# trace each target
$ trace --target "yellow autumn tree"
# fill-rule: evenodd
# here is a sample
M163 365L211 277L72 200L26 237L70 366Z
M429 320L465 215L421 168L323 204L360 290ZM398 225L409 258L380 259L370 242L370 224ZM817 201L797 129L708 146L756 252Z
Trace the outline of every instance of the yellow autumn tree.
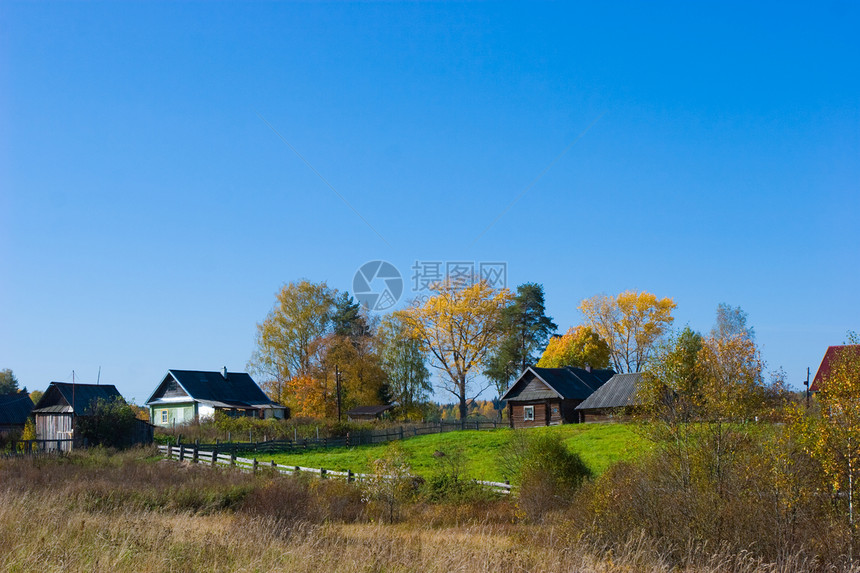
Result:
M263 321L257 325L256 347L248 365L250 369L266 380L267 392L271 398L279 401L284 399L288 385L293 377L310 375L317 365L319 342L330 330L336 292L324 283L312 283L306 280L285 284L277 294L276 303Z
M596 368L605 368L609 366L610 352L608 344L590 327L580 325L567 331L564 335L551 338L545 350L537 364L538 367L553 368L558 368L567 366L580 367L590 366Z
M671 298L659 299L651 293L629 290L615 296L597 295L581 302L579 309L583 314L587 324L609 345L611 363L616 372L641 372L652 356L656 344L666 332L674 320L672 312L677 306Z
M473 388L474 378L486 361L490 352L498 345L503 335L502 310L512 301L512 294L506 289L495 289L482 279L469 286L450 279L430 286L435 295L423 302L417 301L405 309L397 313L407 327L409 335L420 342L430 357L430 364L441 371L441 388L455 396L458 400L460 419L464 421L468 413L467 404L468 395L477 396L492 383L477 389Z
M819 419L806 418L807 450L819 461L829 482L828 486L834 502L845 516L849 534L849 559L852 563L856 554L857 536L856 516L860 483L860 345L843 346L831 362L829 371L820 382L818 398L822 414Z

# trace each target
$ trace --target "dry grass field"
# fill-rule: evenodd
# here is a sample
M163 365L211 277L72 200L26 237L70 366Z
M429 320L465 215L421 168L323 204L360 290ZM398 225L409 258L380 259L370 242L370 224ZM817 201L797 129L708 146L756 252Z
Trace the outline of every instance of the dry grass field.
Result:
M360 572L561 572L776 571L744 555L708 555L691 546L685 569L676 569L638 539L609 552L584 541L562 513L537 525L519 519L515 500L486 497L456 503L430 503L416 499L402 504L396 523L384 523L363 490L343 482L257 476L156 460L153 450L119 454L93 452L57 458L0 459L0 572L57 572L288 571L297 573L327 571ZM792 563L797 568L781 570L803 570L803 562Z

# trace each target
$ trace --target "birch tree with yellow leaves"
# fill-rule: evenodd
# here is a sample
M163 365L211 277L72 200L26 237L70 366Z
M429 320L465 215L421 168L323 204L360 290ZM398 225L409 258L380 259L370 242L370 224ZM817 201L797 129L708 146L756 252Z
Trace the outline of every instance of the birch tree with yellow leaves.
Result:
M853 566L857 543L857 520L856 515L860 498L858 491L860 487L860 345L847 345L842 347L830 364L830 369L819 384L818 400L821 408L821 417L817 419L806 417L804 430L808 446L807 450L818 460L828 480L827 485L835 503L841 510L846 520L849 537L849 561Z
M663 336L674 320L672 312L677 306L671 298L659 299L651 293L629 290L615 296L597 295L581 302L579 309L583 314L587 324L604 340L609 344L611 361L614 371L621 373L642 371L653 354L656 344Z
M431 366L441 371L441 388L455 396L458 400L460 419L465 423L469 394L474 399L491 384L473 387L474 379L486 362L490 353L499 343L504 334L502 322L502 311L513 300L509 289L495 289L484 281L477 281L468 287L459 282L447 280L433 285L431 289L435 294L423 302L416 300L412 305L396 313L406 326L410 336L419 341L428 354Z

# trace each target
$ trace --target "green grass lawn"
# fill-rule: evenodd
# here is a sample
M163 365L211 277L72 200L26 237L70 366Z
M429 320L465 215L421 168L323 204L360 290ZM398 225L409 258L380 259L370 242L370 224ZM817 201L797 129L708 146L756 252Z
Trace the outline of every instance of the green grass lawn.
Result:
M466 475L475 479L494 481L501 481L505 479L497 462L500 452L510 439L513 432L509 428L485 431L459 431L421 436L405 439L400 443L409 455L413 472L419 475L427 475L437 471L438 459L432 455L437 451L449 454L460 451L464 459ZM530 429L526 432L544 432L558 434L570 450L579 454L591 470L598 476L616 461L632 459L649 446L647 440L636 433L630 424L576 424ZM370 473L373 461L383 456L387 445L374 445L311 451L306 453L261 454L259 460L268 462L273 459L279 464L344 471L349 470L359 473Z

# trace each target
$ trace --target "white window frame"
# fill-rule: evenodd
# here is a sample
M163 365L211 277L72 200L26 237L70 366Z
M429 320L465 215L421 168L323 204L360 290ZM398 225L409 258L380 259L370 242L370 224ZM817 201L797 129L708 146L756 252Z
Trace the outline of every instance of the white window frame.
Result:
M165 409L164 409L162 410L161 411L161 423L164 424L169 423L169 410Z
M524 406L523 409L524 421L534 421L535 419L534 406L532 405L530 406Z

